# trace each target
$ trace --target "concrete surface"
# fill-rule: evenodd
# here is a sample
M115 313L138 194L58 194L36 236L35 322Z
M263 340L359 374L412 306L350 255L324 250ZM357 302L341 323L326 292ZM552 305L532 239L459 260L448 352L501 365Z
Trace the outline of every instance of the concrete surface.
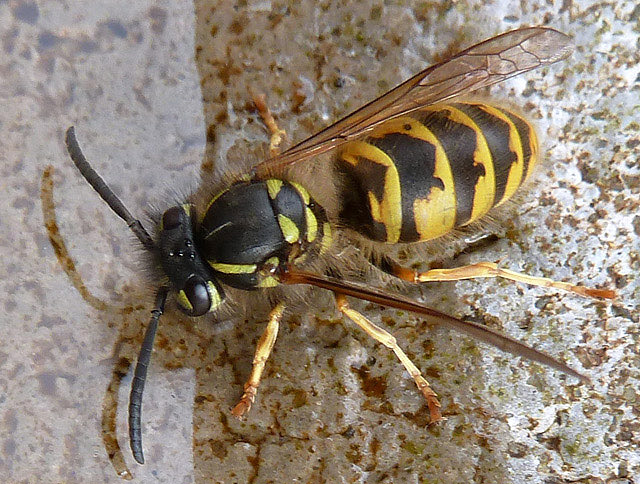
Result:
M640 121L640 9L631 2L483 2L474 0L439 2L177 2L163 1L43 2L0 1L2 56L0 63L2 205L0 276L2 304L0 362L0 474L5 482L69 483L118 481L183 483L352 482L429 482L640 483L638 280L640 244ZM131 235L74 170L63 146L64 129L74 123L86 155L136 215L197 187L200 175L243 159L258 160L266 151L267 134L251 106L248 87L264 92L290 142L303 138L428 65L472 43L520 26L546 24L574 36L577 47L572 59L492 88L491 97L521 106L542 132L547 160L513 216L502 220L499 241L457 258L453 264L502 259L506 268L618 290L619 297L613 304L499 281L474 281L416 287L409 295L450 314L485 323L560 358L592 378L593 386L582 385L558 373L498 352L462 336L428 326L412 316L363 304L356 307L391 330L440 394L447 422L429 428L426 405L392 354L337 318L330 306L292 317L283 327L253 410L243 423L229 417L240 393L262 325L244 318L190 321L171 310L162 321L145 394L143 419L146 465L135 465L127 446L126 409L131 372L156 287L145 275L141 256ZM51 165L58 230L92 299L79 293L63 270L46 231L41 198L42 172Z

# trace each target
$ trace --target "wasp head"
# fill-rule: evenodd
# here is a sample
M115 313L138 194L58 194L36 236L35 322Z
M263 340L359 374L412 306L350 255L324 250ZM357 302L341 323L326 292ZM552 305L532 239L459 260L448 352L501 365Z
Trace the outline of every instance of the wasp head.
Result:
M194 237L194 208L188 204L168 208L163 214L159 228L158 246L160 254L161 265L177 294L177 302L182 311L191 316L200 316L216 309L222 302L224 298L224 292L215 279L209 266L200 256Z

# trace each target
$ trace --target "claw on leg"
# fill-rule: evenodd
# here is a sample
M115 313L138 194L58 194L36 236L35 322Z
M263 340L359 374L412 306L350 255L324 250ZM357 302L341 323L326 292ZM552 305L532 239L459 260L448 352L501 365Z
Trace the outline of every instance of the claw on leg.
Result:
M279 128L271 112L266 103L266 98L264 94L258 94L251 92L254 104L259 113L262 118L264 123L271 133L270 144L269 148L271 158L280 153L279 146L286 134L285 130Z
M430 413L431 424L443 420L440 410L441 405L436 394L430 386L419 370L399 346L394 336L370 321L360 313L350 308L344 295L335 293L336 304L340 312L356 324L374 339L393 351L411 376L419 389L426 399Z
M240 400L234 407L231 412L234 417L238 418L242 418L250 409L255 399L257 392L258 383L254 384L246 383L244 386L244 392Z
M274 307L270 313L267 325L257 344L251 373L247 381L244 386L244 392L240 400L232 410L231 412L234 417L240 418L246 414L250 409L255 399L260 380L267 360L272 350L276 340L280 322L285 308L284 304L280 303Z

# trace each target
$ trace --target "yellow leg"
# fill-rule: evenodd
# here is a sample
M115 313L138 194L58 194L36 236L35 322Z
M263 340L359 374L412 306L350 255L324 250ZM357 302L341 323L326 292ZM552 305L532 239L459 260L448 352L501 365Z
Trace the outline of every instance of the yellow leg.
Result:
M267 325L257 345L253 361L252 371L247 381L244 386L244 392L238 404L233 408L231 412L233 416L240 418L248 412L253 404L264 368L267 360L274 346L279 328L279 324L283 314L285 307L281 302L270 311L268 324Z
M393 351L414 380L418 388L426 398L430 413L431 424L443 420L440 410L441 405L438 400L437 395L431 388L426 379L422 376L420 371L413 363L398 345L394 336L370 321L364 316L358 312L350 308L345 296L336 293L335 296L338 309L374 339Z
M404 280L412 282L453 281L476 278L492 278L499 277L527 284L544 287L551 287L564 290L578 294L582 296L597 298L612 299L616 297L615 291L602 289L596 289L550 279L542 277L536 277L501 268L494 262L483 262L450 269L434 269L424 272L420 272L405 268L393 262L386 260L385 267L390 269L390 273Z
M264 123L271 133L270 146L270 156L273 157L279 154L279 146L286 134L285 130L280 129L275 121L271 112L266 103L264 94L251 93L255 105Z

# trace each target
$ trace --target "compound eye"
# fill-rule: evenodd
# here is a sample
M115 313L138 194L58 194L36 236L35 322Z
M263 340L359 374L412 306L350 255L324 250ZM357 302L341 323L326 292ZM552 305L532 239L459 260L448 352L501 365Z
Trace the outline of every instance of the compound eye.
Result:
M178 299L179 305L184 312L191 316L201 316L207 313L211 308L211 298L209 294L207 283L201 278L193 274L186 282L184 287L180 292Z
M182 224L183 218L183 208L177 206L167 209L162 216L162 230L171 230L176 228Z

